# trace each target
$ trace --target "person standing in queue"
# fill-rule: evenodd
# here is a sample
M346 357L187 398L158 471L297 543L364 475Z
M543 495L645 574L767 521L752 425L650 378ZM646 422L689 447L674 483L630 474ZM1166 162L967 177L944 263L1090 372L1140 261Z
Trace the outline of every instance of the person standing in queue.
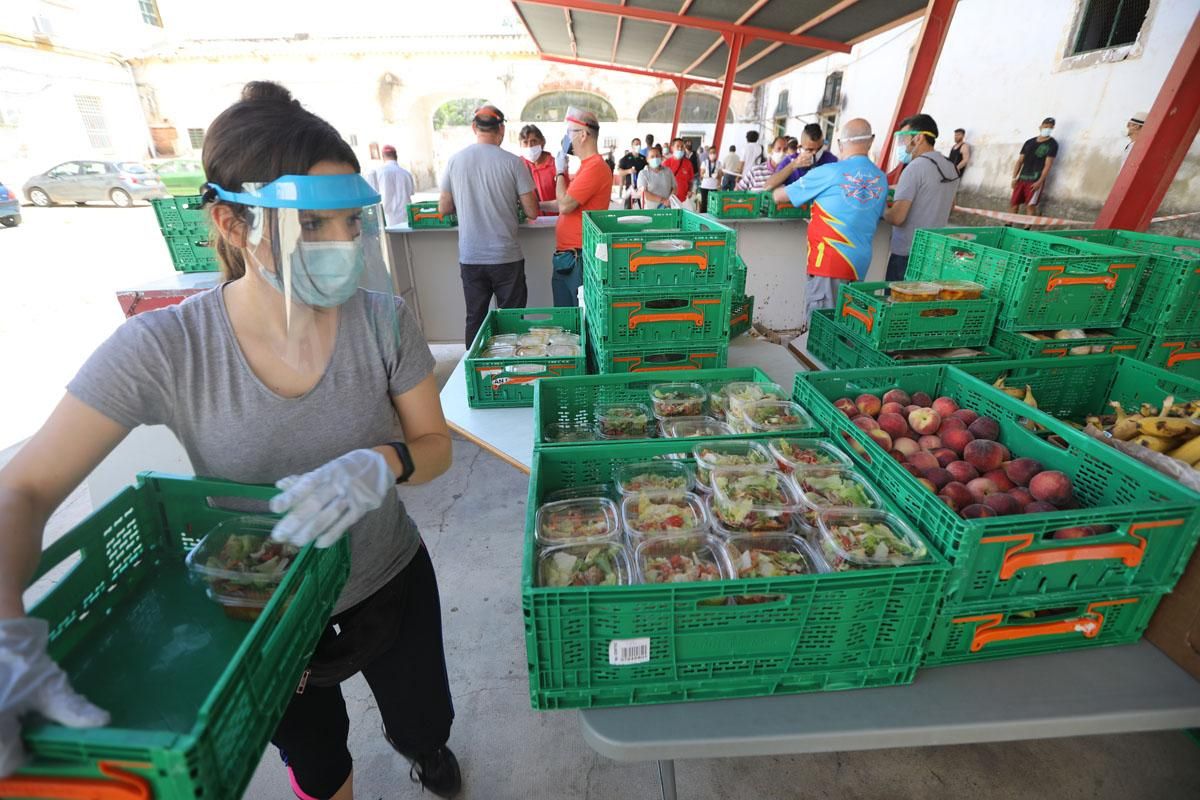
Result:
M675 179L671 172L663 166L662 150L657 144L650 148L646 169L639 174L638 181L638 189L642 199L642 207L646 209L656 209L669 208L669 198L675 190Z
M680 202L686 201L693 193L696 174L691 161L686 154L684 139L676 138L671 143L672 150L670 156L663 161L666 169L672 173L676 183L674 195Z
M609 209L613 173L598 152L599 121L594 113L569 106L565 119L567 129L562 142L562 149L556 159L556 181L559 215L556 227L556 248L553 259L552 293L555 306L574 306L578 304L577 294L582 282L582 212ZM574 176L568 175L568 156L574 154L580 159L580 168Z
M209 217L224 282L174 305L129 318L85 361L47 421L0 472L0 738L0 776L11 773L23 760L18 717L33 710L68 726L91 727L108 724L108 715L71 690L67 676L47 655L47 622L25 616L22 593L38 562L46 520L70 493L138 425L165 424L183 444L198 474L249 484L273 483L282 490L268 505L278 515L271 538L292 545L325 548L350 535L350 574L309 664L306 680L292 696L272 736L298 798L353 798L353 762L347 743L350 722L339 683L361 671L375 698L389 745L411 762L410 777L440 797L450 798L461 790L461 770L447 743L454 715L445 664L437 582L430 556L397 491L397 484L429 483L450 468L452 449L432 370L435 362L410 309L392 291L392 277L382 258L379 195L366 183L353 150L329 123L304 108L278 83L254 82L209 126L205 140L203 205Z
M553 155L545 150L546 139L537 126L531 124L523 127L520 132L519 138L523 151L523 157L533 179L536 199L539 205L539 213L549 215L557 215L555 179L555 161Z
M387 225L401 225L407 222L407 209L416 186L412 174L398 164L398 156L396 148L390 144L382 147L383 165L368 175L367 180L371 187L381 194L383 208Z
M469 349L487 314L493 295L499 308L520 308L526 306L528 296L523 254L517 238L518 226L517 205L521 205L529 221L536 219L539 213L533 178L523 159L500 148L505 136L505 116L494 105L484 105L475 111L471 126L477 142L451 156L442 179L438 211L443 214L457 213L459 261L466 307L465 344Z
M719 191L722 177L722 168L718 158L718 154L715 148L710 147L701 163L700 176L700 202L699 211L707 211L708 196L711 191Z
M632 208L633 203L638 201L637 195L638 179L640 172L646 168L647 160L643 155L640 141L636 138L632 140L630 149L625 153L617 164L618 174L622 182L622 192L623 208L628 209Z

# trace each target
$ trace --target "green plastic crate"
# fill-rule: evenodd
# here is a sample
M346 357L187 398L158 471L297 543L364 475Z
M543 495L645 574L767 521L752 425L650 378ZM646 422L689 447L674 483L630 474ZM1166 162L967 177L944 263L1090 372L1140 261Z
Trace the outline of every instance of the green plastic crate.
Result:
M715 217L737 219L756 218L762 215L761 193L744 191L709 191L706 212Z
M923 666L935 666L1041 654L1084 648L1132 643L1140 639L1162 597L1161 593L1102 595L1090 599L1077 601L976 607L946 606L938 614L926 646Z
M869 341L875 349L884 352L907 350L987 346L999 309L998 301L989 297L971 300L951 300L928 302L891 302L888 298L888 282L845 283L839 291L835 312L839 324L862 339Z
M991 345L1013 359L1073 358L1080 356L1071 354L1070 349L1086 346L1104 348L1103 354L1123 355L1135 358L1142 356L1148 340L1145 334L1126 328L1118 328L1106 331L1099 331L1100 335L1080 339L1062 340L1033 340L1019 332L996 326Z
M438 200L420 201L410 203L407 208L409 228L449 228L457 226L457 214L441 214L438 209Z
M967 356L950 359L939 353L931 353L926 356L898 358L893 354L878 351L868 342L856 336L837 322L835 317L836 309L819 309L814 311L810 321L807 343L807 350L824 364L827 369L851 369L867 367L888 367L900 365L954 364L992 361L1007 357L1003 352L992 347L975 348L983 351L983 355Z
M535 710L635 705L897 685L911 681L945 581L946 565L934 552L930 564L774 579L612 587L545 588L534 586L533 520L542 498L557 489L609 481L615 465L657 457L688 454L699 439L535 449L527 504L522 589L531 702ZM649 638L648 662L611 666L608 651L614 641ZM775 598L769 602L741 605L714 605L727 598L749 596Z
M115 781L102 775L101 765L111 765L146 782L157 800L240 797L293 693L349 573L348 540L326 550L304 549L259 618L253 623L227 618L202 585L190 580L183 560L189 549L217 523L247 512L222 510L209 504L213 498L248 498L265 503L278 489L143 473L135 485L124 490L44 551L35 580L58 565L78 561L29 612L50 623L50 654L67 672L75 688L112 714L112 725L96 729L72 729L43 722L26 728L26 742L33 758L16 779L84 777L110 790Z
M176 232L192 233L197 226L208 226L207 215L203 208L203 199L200 194L190 196L177 196L165 198L155 198L150 201L160 228L165 235Z
M777 203L774 198L774 193L770 191L761 192L763 209L763 213L769 218L787 218L810 219L811 211L811 204L807 204L797 207L788 202Z
M731 340L750 330L753 322L754 296L735 298L732 304L730 315L730 331L729 336Z
M641 346L659 347L669 343L695 345L716 341L727 341L729 337L731 290L728 284L709 288L657 289L653 291L606 291L591 283L584 283L584 296L588 320L599 346L622 348Z
M1169 334L1149 339L1143 357L1148 363L1180 376L1193 379L1200 379L1200 334L1186 335Z
M747 271L747 266L739 253L735 255L732 282L732 297L738 297L745 296L746 291Z
M901 368L853 370L835 373L798 373L795 384L795 397L835 439L857 444L849 449L853 461L914 518L954 566L947 588L947 602L961 604L1003 601L1078 600L1092 598L1098 592L1169 592L1181 573L1200 533L1200 506L1194 494L1167 477L1048 416L1040 415L1038 421L1064 440L1065 448L1053 444L1023 426L1031 410L1023 403L949 366L907 366ZM896 388L954 398L961 406L999 421L1002 441L1016 457L1031 457L1070 476L1082 509L967 520L958 516L834 406L832 400ZM1084 525L1113 525L1114 532L1080 539L1053 540L1041 538L1052 531Z
M1123 325L1148 256L1088 242L1068 242L1062 238L1005 227L920 229L915 232L906 276L907 280L963 279L982 283L1001 304L998 322L1013 330L1036 330L1073 327L1112 328Z
M1102 244L1148 254L1146 272L1138 285L1126 324L1130 327L1154 335L1177 334L1200 336L1200 241L1182 238L1119 230L1089 230L1085 231L1058 231L1056 236Z
M647 346L611 348L598 341L589 323L588 351L589 355L589 372L601 374L613 374L658 371L687 371L724 368L728 361L728 341L696 343L688 342L670 342Z
M465 360L464 369L469 407L475 408L526 407L533 405L535 386L542 378L586 375L586 334L578 307L554 307L548 308L495 309L490 310L475 338ZM567 331L579 334L581 339L580 355L574 357L484 358L480 356L491 336L510 333L524 333L537 326L561 326Z
M188 273L193 272L214 272L220 270L215 248L211 247L208 230L198 231L191 235L165 234L166 243L176 271Z
M590 211L583 214L584 282L596 289L672 291L685 287L696 287L711 291L729 285L736 249L736 232L713 218L686 210L646 210ZM663 242L684 242L691 246L681 250L656 248L673 246ZM649 222L629 222L650 218Z

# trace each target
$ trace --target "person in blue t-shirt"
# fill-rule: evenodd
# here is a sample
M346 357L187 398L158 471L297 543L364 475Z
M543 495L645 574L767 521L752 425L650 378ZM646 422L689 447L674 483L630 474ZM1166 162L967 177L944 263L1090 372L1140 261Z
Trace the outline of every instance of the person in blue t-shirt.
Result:
M796 206L811 202L811 218L808 224L808 247L806 297L806 328L813 309L834 307L839 288L846 282L863 279L870 265L874 233L886 207L888 189L886 175L866 156L875 137L865 119L852 119L843 127L838 142L842 161L813 168L791 185L774 189L775 202L789 202Z

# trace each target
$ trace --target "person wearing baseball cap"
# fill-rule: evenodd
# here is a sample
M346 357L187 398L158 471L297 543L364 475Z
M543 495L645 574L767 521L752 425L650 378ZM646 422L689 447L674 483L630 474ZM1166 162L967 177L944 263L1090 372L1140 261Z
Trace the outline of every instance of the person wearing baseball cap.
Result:
M398 164L398 156L396 148L389 144L382 147L383 164L365 177L368 182L381 196L386 225L399 225L407 222L407 207L415 190L415 183L412 174Z
M1022 205L1026 206L1028 215L1037 216L1046 180L1058 152L1058 143L1052 135L1056 122L1053 117L1045 117L1041 124L1038 136L1027 140L1022 147L1012 173L1012 194L1010 200L1010 213L1017 213Z
M1148 112L1136 112L1136 113L1130 117L1126 124L1126 133L1128 140L1124 147L1122 158L1122 166L1129 155L1148 117Z
M531 172L521 157L502 149L505 133L505 116L496 106L488 104L474 110L471 126L477 142L450 157L441 182L439 214L457 214L459 260L466 307L465 342L469 349L487 314L493 296L499 308L524 308L528 297L523 254L517 239L518 225L517 209L519 204L530 221L540 215Z
M598 141L599 121L593 112L572 106L568 108L565 118L566 130L556 162L556 187L559 216L556 227L556 247L553 258L552 292L555 306L576 306L579 288L582 284L582 218L585 211L609 209L614 173L599 152ZM570 154L580 158L580 167L572 177L568 170Z

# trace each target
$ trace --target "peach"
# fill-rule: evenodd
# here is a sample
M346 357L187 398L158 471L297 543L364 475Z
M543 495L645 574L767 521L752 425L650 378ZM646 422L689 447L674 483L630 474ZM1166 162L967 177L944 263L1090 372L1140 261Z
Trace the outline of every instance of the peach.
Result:
M908 425L904 418L898 414L892 413L880 413L877 422L880 428L885 431L894 439L902 437L906 435L908 431Z
M873 417L880 413L881 405L881 401L877 396L869 394L860 394L855 400L855 404L861 413Z
M932 404L932 408L943 418L950 416L960 408L957 402L949 397L943 396L935 399Z
M917 442L910 438L903 436L893 440L893 452L902 453L905 457L909 457L916 453L920 452L920 448Z
M905 407L905 414L906 418L913 412L921 409L921 407L914 404L910 404Z
M1067 528L1057 530L1049 534L1049 538L1057 540L1083 538L1096 535L1096 531L1090 526L1079 526L1075 527Z
M937 433L941 420L940 415L931 409L923 408L909 414L908 421L913 431L921 435L929 435Z
M1060 471L1054 470L1047 470L1039 473L1033 477L1028 487L1031 494L1037 500L1050 503L1058 507L1063 507L1073 500L1073 487L1069 477Z
M939 448L932 451L932 453L938 460L940 465L944 468L958 459L957 453L947 448Z
M922 477L918 478L917 482L930 491L936 494L937 492L937 488L933 482L926 478Z
M1009 454L1007 448L995 442L982 439L977 439L968 444L963 450L963 458L982 473L999 468L1004 461L1008 459Z
M884 394L882 399L885 404L890 403L896 403L902 406L909 405L912 401L910 395L902 389L896 388L888 391Z
M852 419L859 414L858 409L854 401L847 397L842 397L834 401L834 405L848 417Z
M996 441L999 436L999 424L993 419L986 417L979 417L967 427L975 438Z
M954 510L959 511L975 502L974 498L967 487L963 483L956 481L952 481L942 487L939 496L951 506Z
M1008 492L1016 488L1016 485L1008 478L1003 469L996 469L986 472L983 476L993 481L1001 492Z
M946 430L944 424L941 435L944 446L961 455L969 444L976 439L966 428Z
M1027 488L1018 486L1007 493L1015 499L1016 499L1022 510L1026 509L1034 500Z
M989 479L980 477L969 481L966 485L973 498L979 503L982 503L987 496L994 494L998 491L994 484Z
M908 458L908 463L918 469L922 474L929 469L939 468L940 464L935 456L928 452L923 451L914 454Z
M941 467L927 470L923 474L924 478L934 484L938 492L945 486L953 481L953 478L949 472Z
M879 429L879 425L876 420L868 416L862 415L852 418L852 423L865 432L869 432L873 430Z
M893 444L891 435L884 430L880 429L874 429L868 432L872 439L886 451L890 452L892 448Z
M979 416L976 412L970 409L960 408L951 416L956 419L962 422L964 426L968 426L974 422Z
M968 506L963 509L961 513L962 517L968 519L993 517L997 516L996 511L987 505L977 503Z
M1051 504L1042 501L1034 500L1034 501L1025 506L1024 513L1029 514L1045 513L1054 512L1058 510L1056 507Z
M1025 457L1020 457L1004 463L1003 468L1009 479L1019 486L1028 486L1033 478L1044 469L1042 464L1034 459Z
M901 466L910 474L918 478L922 477L922 470L917 466L911 463L902 463Z
M967 426L961 419L953 416L943 418L939 430L939 434L943 435L949 430L966 430Z
M929 394L922 391L912 393L911 398L913 404L922 407L931 407L932 403L932 399Z
M932 452L935 450L939 449L943 446L942 441L937 435L923 435L918 439L918 443L922 449Z
M903 464L906 458L905 454L895 450L893 445L893 449L889 451L889 455L891 455L896 461Z
M991 508L1000 516L1012 515L1020 513L1021 508L1017 500L1008 494L1000 492L987 496L984 500L984 504Z
M893 402L886 402L881 406L880 413L880 417L884 414L897 414L906 417L905 408L903 405Z
M979 473L973 465L961 460L956 460L947 465L946 468L952 475L956 481L965 484L974 479L979 477Z

